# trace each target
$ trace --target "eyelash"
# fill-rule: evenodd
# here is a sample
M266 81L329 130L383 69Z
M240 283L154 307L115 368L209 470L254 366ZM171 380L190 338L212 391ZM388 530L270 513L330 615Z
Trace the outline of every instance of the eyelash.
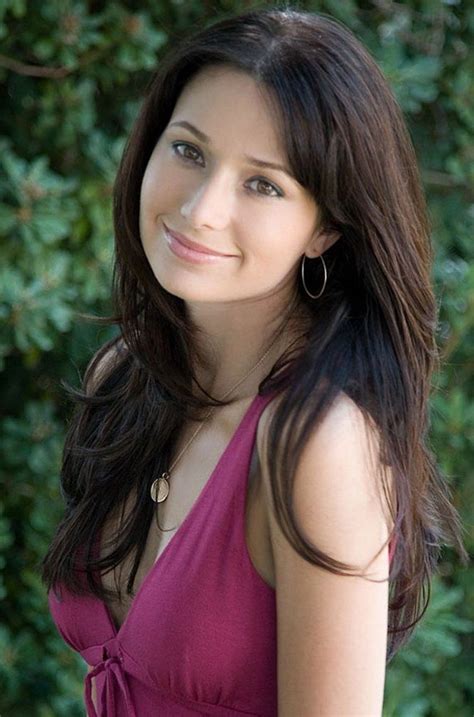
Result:
M262 197L267 198L281 198L285 195L274 185L266 180L262 178L257 177L250 181L257 181L261 183L265 184L278 193L275 195L267 194L259 192L255 190L245 188L253 194L256 194ZM177 151L177 146L183 146L188 147L198 152L200 151L197 148L190 144L186 142L176 142L171 145L174 153L178 158L184 162L190 162L196 164L195 160L184 156Z

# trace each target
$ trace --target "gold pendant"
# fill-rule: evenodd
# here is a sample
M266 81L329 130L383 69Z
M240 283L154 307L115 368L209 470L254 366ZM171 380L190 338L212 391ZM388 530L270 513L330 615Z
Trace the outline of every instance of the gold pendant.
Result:
M154 480L150 490L151 497L154 502L160 503L165 501L168 496L169 492L169 482L168 480L169 476L169 472L164 472L160 478Z

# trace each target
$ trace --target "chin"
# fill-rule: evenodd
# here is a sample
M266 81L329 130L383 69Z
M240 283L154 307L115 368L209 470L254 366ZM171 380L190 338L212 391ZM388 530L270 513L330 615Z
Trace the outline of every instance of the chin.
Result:
M194 289L190 285L189 277L183 276L177 277L176 275L174 278L168 273L164 274L161 270L160 272L153 272L157 283L166 291L170 294L187 302L207 301L203 287L196 286Z

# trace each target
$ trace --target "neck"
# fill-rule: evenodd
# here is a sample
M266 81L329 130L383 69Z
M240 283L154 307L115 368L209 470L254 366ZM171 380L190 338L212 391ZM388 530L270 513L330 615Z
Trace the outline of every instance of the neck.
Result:
M207 366L197 366L196 375L201 387L215 398L226 399L244 400L256 394L260 383L286 349L307 326L308 314L288 306L287 310L267 318L266 322L250 311L228 318L225 331L215 332L212 336L206 335L204 341L204 353L206 357ZM202 395L200 389L196 386L197 395Z

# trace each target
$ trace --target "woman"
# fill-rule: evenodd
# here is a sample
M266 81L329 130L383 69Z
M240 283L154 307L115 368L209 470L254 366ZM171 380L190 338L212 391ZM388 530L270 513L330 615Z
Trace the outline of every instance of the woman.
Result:
M67 507L42 566L52 614L62 636L90 665L84 689L88 715L246 715L381 715L386 665L415 628L421 594L436 565L442 540L452 540L464 556L458 517L426 443L430 378L436 365L436 304L430 281L432 257L426 208L412 145L396 101L375 62L350 31L331 17L288 9L248 12L201 30L170 52L155 73L124 153L113 192L116 245L114 295L119 336L102 347L85 372L83 391L72 392L80 403L66 438L61 484Z

